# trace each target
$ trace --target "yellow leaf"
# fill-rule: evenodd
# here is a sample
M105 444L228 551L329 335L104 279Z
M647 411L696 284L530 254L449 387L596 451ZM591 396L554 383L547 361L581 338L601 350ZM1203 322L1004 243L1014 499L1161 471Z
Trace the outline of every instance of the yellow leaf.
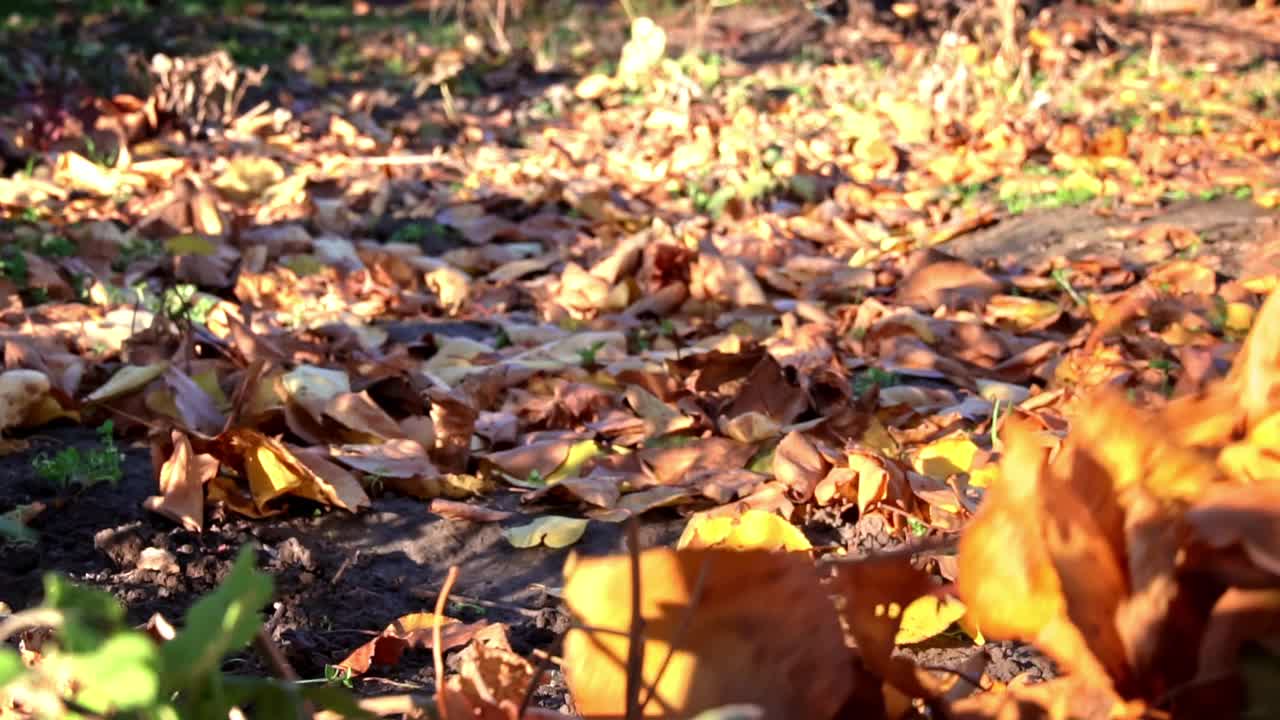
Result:
M351 391L350 383L347 375L344 371L324 368L308 365L301 365L281 377L281 385L288 397L307 410L318 420L321 416L329 401L336 396Z
M218 244L212 240L196 235L178 235L164 242L165 249L171 254L177 256L212 256L218 251Z
M1069 192L1085 192L1094 196L1102 195L1104 191L1104 182L1083 168L1078 168L1062 181L1062 189Z
M242 156L231 160L224 172L214 180L213 184L226 195L241 200L250 200L260 195L273 185L285 179L286 173L281 165L269 157Z
M574 94L581 99L590 100L597 99L612 91L614 87L613 80L609 76L599 73L585 76L575 87Z
M903 612L895 642L899 644L918 643L936 636L945 631L965 614L966 609L963 603L953 597L941 598L931 595L925 595L914 600Z
M118 397L135 391L143 387L164 373L169 366L168 362L163 361L143 366L126 366L117 371L107 382L92 393L86 398L86 402L100 402Z
M695 515L686 526L677 544L677 549L714 547L733 550L806 551L813 547L800 530L775 513L752 509L737 517Z
M972 467L974 459L979 450L978 446L965 435L953 435L936 441L920 449L917 454L913 465L916 471L927 476L942 480L959 473L968 473Z
M540 517L528 524L504 529L503 534L510 544L518 548L531 548L541 544L553 548L567 547L578 541L584 533L589 520L549 515Z
M294 465L286 461L276 449L268 442L249 448L244 457L251 492L256 505L261 509L272 500L300 488L305 483L305 478Z
M556 470L546 477L546 483L551 484L559 482L566 478L576 475L584 463L600 454L601 450L599 444L593 440L588 439L577 442L570 446L565 460Z
M1247 333L1252 327L1256 311L1254 307L1246 303L1240 302L1231 302L1226 305L1223 325L1227 330L1238 333Z

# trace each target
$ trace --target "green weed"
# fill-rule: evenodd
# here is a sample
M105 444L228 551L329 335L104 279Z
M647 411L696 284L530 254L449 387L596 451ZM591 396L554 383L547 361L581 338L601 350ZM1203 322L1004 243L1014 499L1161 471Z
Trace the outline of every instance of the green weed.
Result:
M114 441L112 421L108 420L98 428L99 446L85 451L73 447L65 448L52 457L43 453L32 460L32 466L39 478L63 493L75 484L85 488L103 482L116 486L123 477L122 456Z
M863 396L870 392L873 388L880 387L880 388L893 386L901 383L901 378L893 373L873 367L856 374L853 380L853 390L859 396Z

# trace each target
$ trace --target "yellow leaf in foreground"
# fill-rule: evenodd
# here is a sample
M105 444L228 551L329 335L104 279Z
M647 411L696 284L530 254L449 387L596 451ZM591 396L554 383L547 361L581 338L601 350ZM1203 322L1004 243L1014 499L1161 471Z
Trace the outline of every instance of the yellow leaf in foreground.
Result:
M766 717L831 718L850 694L854 672L835 612L810 558L793 554L709 549L676 551L659 547L640 553L640 614L644 621L641 686L657 686L641 714L646 717L686 717L730 703L758 704ZM631 557L624 555L595 558L572 557L567 564L564 597L575 624L565 637L563 670L578 711L585 718L623 717L626 706L626 682L631 620Z

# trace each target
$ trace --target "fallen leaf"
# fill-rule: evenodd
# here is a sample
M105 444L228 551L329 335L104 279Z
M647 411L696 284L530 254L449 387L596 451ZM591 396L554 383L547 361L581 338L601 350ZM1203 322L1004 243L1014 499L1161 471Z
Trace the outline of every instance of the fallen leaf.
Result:
M117 398L137 391L165 373L169 366L168 362L159 362L143 366L137 366L131 365L123 367L114 373L108 381L86 397L85 401L91 403L98 403Z
M732 702L760 705L767 717L832 717L852 691L851 654L844 646L833 606L822 590L811 561L801 555L709 549L676 551L657 547L640 553L640 614L645 623L640 685L655 689L642 714L646 717L691 716ZM631 558L622 555L597 558L572 558L566 566L565 601L576 625L565 635L563 671L578 712L587 718L619 717L624 714L631 608Z
M736 550L793 551L806 551L812 549L812 545L799 529L775 513L752 509L737 517L713 517L702 515L694 515L686 526L676 546L677 550L707 548L718 548Z
M483 523L499 522L512 517L513 513L486 508L477 505L449 500L441 498L434 498L428 505L428 510L433 513L454 520L465 520L470 522Z
M572 518L561 516L547 515L538 518L528 524L504 529L502 534L512 546L519 548L530 548L545 544L549 548L562 548L576 543L584 533L589 521L585 519Z
M173 451L160 470L159 483L160 495L147 498L144 502L145 508L174 520L190 532L199 532L203 529L204 487L219 471L220 462L212 455L194 453L189 440L183 432L175 430L171 432Z
M23 423L29 414L40 405L51 389L51 383L46 375L36 370L20 369L12 369L0 373L0 433Z
M434 613L420 612L405 615L390 624L376 637L358 648L336 665L347 670L353 675L362 675L375 666L395 666L406 649L430 649L434 647L433 632L438 618ZM472 623L463 623L453 618L442 616L439 620L441 627L441 651L466 644L488 624L483 621Z

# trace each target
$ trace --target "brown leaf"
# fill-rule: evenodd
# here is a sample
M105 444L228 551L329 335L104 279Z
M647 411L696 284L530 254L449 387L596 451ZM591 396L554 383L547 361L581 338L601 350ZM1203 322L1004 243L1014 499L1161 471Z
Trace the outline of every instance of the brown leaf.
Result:
M433 513L454 520L464 520L477 523L487 523L498 522L512 517L513 513L482 507L477 505L439 498L434 498L428 505L428 510Z
M815 489L827 474L830 466L808 438L801 433L793 431L785 436L779 443L775 451L773 463L773 471L776 479L789 488L792 495L798 502L806 502L812 497Z
M191 532L201 532L203 524L204 485L217 474L220 463L214 456L206 454L195 454L186 435L175 429L171 434L173 451L160 470L159 481L160 495L147 498L144 502L145 508L170 518Z
M1223 549L1238 545L1258 568L1270 574L1280 582L1280 489L1270 484L1244 485L1215 484L1187 511L1185 519L1199 539L1214 548Z
M648 470L656 484L665 485L680 484L688 481L690 473L698 469L711 467L731 470L743 468L755 452L754 447L726 439L713 437L699 440L680 447L642 449L637 454Z
M412 648L429 649L433 647L433 630L437 619L434 613L421 612L404 615L389 625L376 637L355 650L336 665L348 670L354 675L362 675L375 665L389 666L397 664L405 650ZM440 617L442 651L463 645L471 640L475 634L486 626L487 622L464 623L452 618Z
M325 416L333 419L355 432L380 440L402 439L406 437L402 429L369 395L366 390L359 393L340 393L329 399L324 409Z
M938 694L940 688L916 669L915 662L894 654L902 613L915 599L934 593L936 587L928 575L912 566L909 558L885 557L838 564L832 589L834 595L844 598L843 611L846 625L852 634L861 657L871 671L910 697L928 698Z
M1067 671L1077 673L1098 687L1110 688L1114 685L1103 662L1090 650L1088 637L1071 621L1077 612L1093 613L1096 607L1073 608L1069 603L1079 592L1086 603L1092 588L1075 585L1066 589L1063 584L1080 580L1073 574L1065 581L1059 574L1054 549L1067 561L1067 569L1073 573L1077 568L1069 563L1078 559L1068 537L1066 548L1048 544L1045 505L1058 499L1045 494L1047 448L1026 421L1018 422L1014 416L1001 431L1007 449L1001 464L1001 478L989 488L982 506L960 541L958 587L971 619L986 637L1033 641ZM1109 646L1115 632L1113 625L1100 640ZM1108 600L1115 589L1105 584L1098 590Z
M808 408L809 400L800 386L789 380L782 368L772 356L765 353L746 376L740 393L723 413L731 418L751 412L758 412L772 419L780 425L790 425ZM700 377L699 385L703 384Z
M376 476L395 478L429 477L437 475L438 471L429 458L425 449L417 441L402 439L378 444L354 444L333 446L329 449L331 456L340 462L354 469Z
M171 366L164 372L164 380L173 393L173 402L182 420L188 429L203 435L212 436L220 432L226 423L226 418L206 392L186 374L177 368Z
M532 664L514 652L507 637L506 626L495 623L476 632L469 645L458 654L458 674L448 678L441 695L446 704L448 717L502 720L518 720L528 687L535 680L535 670Z
M929 311L944 305L953 308L964 306L980 305L1003 288L1002 284L983 271L963 261L936 250L920 250L907 260L905 276L898 287L897 296L901 302Z
M431 457L444 472L465 472L470 452L471 438L474 432L479 413L460 393L433 388L429 393L431 404L430 417L434 424L437 445L431 451Z

